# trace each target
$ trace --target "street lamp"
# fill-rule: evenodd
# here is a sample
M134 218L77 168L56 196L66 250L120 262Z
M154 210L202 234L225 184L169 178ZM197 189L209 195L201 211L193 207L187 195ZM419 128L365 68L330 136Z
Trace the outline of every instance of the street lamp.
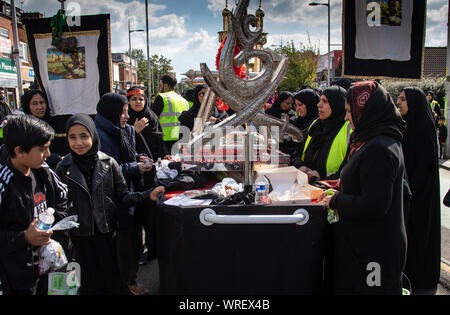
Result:
M131 41L131 33L134 32L143 32L145 31L141 29L131 30L130 29L130 19L128 19L128 24L129 42L129 48L130 66L130 70L131 88L133 85L133 79L132 62L132 58Z
M330 0L328 0L328 2L327 3L323 3L313 2L309 3L309 6L316 6L320 5L327 6L328 10L328 68L328 75L327 82L328 88L330 85L330 69L331 67L330 62L331 58L330 53L331 55L330 44Z

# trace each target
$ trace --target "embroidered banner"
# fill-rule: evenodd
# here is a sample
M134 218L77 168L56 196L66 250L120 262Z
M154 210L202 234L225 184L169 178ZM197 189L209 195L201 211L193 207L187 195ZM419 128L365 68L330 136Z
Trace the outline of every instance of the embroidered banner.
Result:
M363 0L343 0L343 76L356 79L365 78L375 79L388 78L421 79L423 71L423 57L425 38L426 1L400 0L379 0L375 1Z

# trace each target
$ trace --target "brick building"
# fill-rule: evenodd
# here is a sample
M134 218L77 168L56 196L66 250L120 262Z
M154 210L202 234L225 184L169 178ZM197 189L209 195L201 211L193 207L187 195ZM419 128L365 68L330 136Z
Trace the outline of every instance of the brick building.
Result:
M125 90L131 87L130 57L125 54L121 53L112 53L113 70L114 91L121 90ZM133 86L139 85L143 85L143 82L138 82L137 67L137 63L135 59L132 59Z
M14 45L11 11L11 5L7 2L0 0L0 86L5 88L7 100L11 107L16 108L18 103L18 89L17 70L12 53ZM22 23L22 18L31 17L41 17L43 16L39 13L24 14L22 10L16 7L17 22L17 26L19 42L20 57L22 61L21 67L22 69L22 73L23 89L28 87L34 82L34 74L30 58L25 29L24 25Z

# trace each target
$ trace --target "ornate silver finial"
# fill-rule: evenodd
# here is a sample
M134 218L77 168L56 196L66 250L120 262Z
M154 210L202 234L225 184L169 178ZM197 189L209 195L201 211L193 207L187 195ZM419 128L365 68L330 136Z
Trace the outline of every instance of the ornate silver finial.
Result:
M200 65L203 76L216 95L232 108L235 114L219 124L214 126L213 130L219 129L223 132L229 127L241 126L247 122L252 122L258 126L280 126L280 139L286 134L300 141L303 139L303 133L293 125L282 120L268 115L263 112L264 105L273 94L283 79L287 69L287 58L276 54L270 50L264 50L254 49L255 45L260 41L263 35L262 28L258 27L254 32L249 26L257 25L257 18L253 15L246 14L250 0L239 0L235 11L230 17L230 27L227 38L220 57L219 66L219 82L215 79L205 62ZM263 61L263 68L261 73L253 79L241 79L234 73L233 64L239 68L248 60L256 57ZM240 53L234 57L234 50L237 43L242 48ZM193 142L200 141L197 137Z

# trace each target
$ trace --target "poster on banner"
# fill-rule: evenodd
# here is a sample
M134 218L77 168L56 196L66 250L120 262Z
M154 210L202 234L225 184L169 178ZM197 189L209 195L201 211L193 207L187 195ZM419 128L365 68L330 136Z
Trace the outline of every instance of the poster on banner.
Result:
M84 113L90 115L96 115L96 106L102 95L112 91L112 65L110 43L110 14L101 14L89 16L80 16L78 25L64 27L62 38L76 37L76 47L70 52L61 51L51 44L52 40L52 30L50 26L51 18L37 19L28 19L24 21L26 27L30 53L36 79L39 85L46 95L52 112L52 116L56 116L60 122L62 133L67 116L77 113Z
M363 78L372 79L394 78L420 80L423 73L423 63L425 36L426 8L426 1L400 0L359 0L355 1L343 0L343 77L359 79Z
M52 38L52 34L36 34L35 38L36 56L40 66L40 76L46 91L49 102L52 106L55 115L76 114L74 113L96 114L96 105L100 98L99 89L93 88L98 86L100 78L99 71L97 64L97 47L100 31L87 31L85 32L74 32L69 35L77 37L77 47L75 51L70 53L65 53L57 49L51 45Z

